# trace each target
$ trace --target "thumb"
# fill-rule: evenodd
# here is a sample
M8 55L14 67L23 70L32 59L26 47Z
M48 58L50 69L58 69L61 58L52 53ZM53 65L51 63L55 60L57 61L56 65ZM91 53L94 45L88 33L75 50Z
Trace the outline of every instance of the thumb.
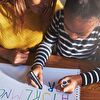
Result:
M74 91L77 86L78 85L74 82L69 83L65 88L63 88L64 93L65 92L70 93L74 92Z
M38 75L39 80L41 84L42 86L43 84L43 74L42 73Z
M74 87L70 84L68 85L64 88L63 87L63 92L72 93L74 91Z

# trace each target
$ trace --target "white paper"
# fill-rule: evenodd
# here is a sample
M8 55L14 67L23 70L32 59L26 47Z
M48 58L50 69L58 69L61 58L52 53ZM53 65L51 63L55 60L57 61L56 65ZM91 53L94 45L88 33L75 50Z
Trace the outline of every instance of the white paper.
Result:
M71 94L62 93L58 92L54 89L53 92L48 91L48 90L50 87L48 86L48 82L53 83L51 82L56 82L61 78L66 75L74 74L78 74L80 72L77 68L77 70L71 69L66 69L50 68L45 68L43 69L44 77L44 84L46 85L44 85L42 90L41 90L34 88L33 87L23 83L19 82L19 80L24 80L22 79L28 70L29 68L29 66L23 66L15 67L9 64L0 64L0 71L1 69L0 74L0 100L79 100L80 94L80 89L79 87ZM18 80L15 80L16 78ZM13 79L14 77L15 79ZM2 66L4 67L1 67Z

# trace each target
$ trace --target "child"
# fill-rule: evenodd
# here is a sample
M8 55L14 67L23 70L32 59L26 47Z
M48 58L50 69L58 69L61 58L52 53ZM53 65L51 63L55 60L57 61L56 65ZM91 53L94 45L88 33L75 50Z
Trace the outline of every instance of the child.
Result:
M63 10L60 10L56 13L54 18L49 28L42 44L41 43L37 51L37 55L33 65L32 70L39 79L41 83L43 82L42 71L43 66L45 66L45 63L51 54L52 52L52 48L56 43L56 54L60 56L72 58L83 59L92 59L96 52L100 47L99 45L100 43L100 28L99 24L100 12L100 1L98 0L66 0L66 2L65 6ZM58 85L62 85L62 81L66 81L70 80L70 82L67 87L62 88L62 91L71 93L72 92L73 92L78 85L82 85L82 86L98 82L100 82L100 68L98 65L96 69L86 73L82 73L79 75L67 76L61 79L58 83ZM38 87L34 82L30 79L30 81L33 86Z
M41 42L43 38L43 33L47 28L49 24L56 7L56 10L61 8L61 4L60 1L58 0L53 1L51 0L0 0L0 57L1 57L7 60L11 63L15 65L21 64L25 64L28 58L29 53L29 49L32 48L33 48ZM59 1L59 2L56 3L56 1ZM41 25L42 24L44 25Z

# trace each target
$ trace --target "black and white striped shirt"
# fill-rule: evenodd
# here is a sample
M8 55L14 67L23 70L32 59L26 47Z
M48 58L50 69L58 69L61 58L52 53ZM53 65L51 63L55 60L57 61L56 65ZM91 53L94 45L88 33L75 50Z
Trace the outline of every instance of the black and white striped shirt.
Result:
M44 41L40 45L37 51L37 55L35 60L33 66L38 64L42 66L42 67L45 66L45 63L50 55L51 55L53 46L56 45L56 51L57 55L63 56L66 57L82 59L91 59L95 54L97 49L99 49L100 37L100 28L99 26L95 28L87 38L83 40L83 39L72 40L69 36L67 32L64 29L64 14L63 10L59 10L55 15L49 28L48 29L47 33L45 35ZM90 72L81 74L83 81L83 85L86 85L91 83L98 82L100 81L100 68L98 68Z

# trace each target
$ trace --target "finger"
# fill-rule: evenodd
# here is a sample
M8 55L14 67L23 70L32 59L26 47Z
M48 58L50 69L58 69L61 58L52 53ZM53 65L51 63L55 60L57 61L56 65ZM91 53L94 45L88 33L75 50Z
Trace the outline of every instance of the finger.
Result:
M67 85L65 88L64 87L62 91L67 93L71 93L74 92L76 86L74 84L71 84Z
M28 56L18 56L14 59L17 60L27 60L28 58Z
M62 84L64 80L65 81L69 81L70 79L70 77L65 77L61 79L58 81L58 84Z
M16 52L24 54L29 54L29 51L26 51L21 49L17 49Z
M22 55L24 54L20 55L20 58L24 58L28 59L28 55Z
M22 58L16 58L15 60L16 64L18 62L26 62L27 60L26 56L25 58L20 57Z
M25 54L29 54L29 51L24 51L26 52L22 52Z
M41 74L38 75L40 83L43 85L43 75Z
M28 58L28 54L18 53L16 56L16 58Z
M32 80L31 81L31 85L36 88L39 88L37 84Z
M18 58L14 60L13 64L16 65L25 64L27 60L27 58L22 59L24 58Z
M27 62L27 58L25 59L23 59L21 63L24 64Z
M35 88L39 88L39 87L32 79L31 82L32 86L37 87ZM33 72L37 78L37 79L40 79L38 73L37 74L34 70ZM41 80L39 80L39 81L40 81Z
M21 55L28 56L30 54L27 52L23 52L25 53L19 52L18 51L17 55Z
M64 89L62 89L60 84L57 84L55 87L56 90L58 91L62 91Z

